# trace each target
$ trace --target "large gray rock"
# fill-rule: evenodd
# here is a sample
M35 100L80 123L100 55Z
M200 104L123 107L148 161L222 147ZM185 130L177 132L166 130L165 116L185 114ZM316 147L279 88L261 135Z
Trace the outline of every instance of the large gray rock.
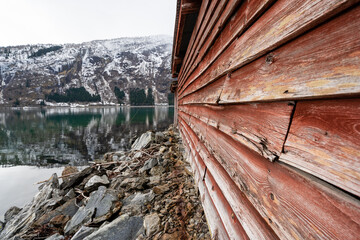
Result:
M123 206L121 210L122 213L131 213L135 215L138 214L140 214L145 205L146 204L150 202L154 199L155 195L152 190L150 192L146 193L142 193L138 192L130 196L123 200Z
M91 193L88 202L85 206L79 208L79 209L70 221L65 225L64 232L67 234L71 234L76 232L76 231L81 225L92 222L92 223L96 223L107 220L109 218L116 212L120 210L121 206L116 191L112 190L107 190L105 186L100 186L97 191Z
M71 239L72 240L82 240L86 237L93 233L93 232L97 230L97 228L91 227L82 226L74 235Z
M148 131L140 136L140 137L136 139L131 148L133 150L140 150L145 148L150 145L154 138L154 133L150 131Z
M46 240L63 240L64 238L64 236L63 236L58 233L55 234L45 239Z
M31 202L24 207L21 211L10 219L6 224L3 230L0 234L0 239L12 239L15 235L19 237L41 216L47 211L49 207L49 203L53 204L53 197L55 198L59 197L58 194L59 189L56 189L59 187L59 183L57 175L53 174L49 181L43 185L39 193L37 193Z
M6 211L5 215L4 213L4 218L5 222L7 222L14 216L18 214L21 210L21 209L15 206L12 207Z
M147 160L144 164L142 168L141 167L140 172L143 172L148 170L152 168L158 164L158 160L154 158Z
M108 185L109 183L108 177L105 175L101 176L95 175L94 176L90 178L88 182L87 182L85 186L85 190L89 190L98 188L101 185Z
M76 185L81 183L83 180L85 178L93 172L93 168L89 167L87 168L86 168L77 174L76 174L73 176L69 177L68 181L62 183L60 187L62 189L67 189L72 187Z
M70 218L73 217L78 210L78 206L76 204L76 200L75 198L73 199L68 201L62 205L55 209L45 214L38 219L35 223L35 225L41 226L50 222L50 220L57 216L62 215L69 216Z
M98 230L87 237L83 240L104 240L102 239L111 240L133 240L137 238L142 232L143 220L140 216L129 217L128 215L122 215L110 223L98 229Z
M123 201L123 205L125 206L130 205L143 205L153 200L155 196L155 195L152 190L147 193L144 193L138 192L128 197Z
M159 230L160 224L160 218L157 213L153 213L153 214L146 215L144 219L144 226L146 233L147 236L151 236L154 233Z

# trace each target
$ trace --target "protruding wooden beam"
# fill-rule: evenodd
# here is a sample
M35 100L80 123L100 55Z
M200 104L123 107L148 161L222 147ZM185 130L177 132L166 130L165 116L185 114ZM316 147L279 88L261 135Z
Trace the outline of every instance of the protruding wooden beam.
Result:
M181 4L181 14L185 15L186 14L194 13L199 11L201 4L201 0L183 0Z

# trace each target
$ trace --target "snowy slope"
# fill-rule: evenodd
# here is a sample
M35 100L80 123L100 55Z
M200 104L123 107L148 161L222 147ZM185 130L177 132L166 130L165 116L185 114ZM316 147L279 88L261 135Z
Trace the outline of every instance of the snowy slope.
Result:
M32 58L30 56L39 50L55 46L55 45L32 45L8 47L0 47L0 104L12 105L16 99L23 105L34 105L51 92L63 93L70 88L84 87L91 94L99 94L103 104L113 104L118 102L114 93L115 86L124 91L128 101L130 88L138 87L143 89L152 88L156 104L167 103L167 95L171 78L170 69L172 38L168 36L150 36L152 37L123 38L108 40L100 40L79 44L71 44L57 45L62 47L60 50L49 52L44 55Z

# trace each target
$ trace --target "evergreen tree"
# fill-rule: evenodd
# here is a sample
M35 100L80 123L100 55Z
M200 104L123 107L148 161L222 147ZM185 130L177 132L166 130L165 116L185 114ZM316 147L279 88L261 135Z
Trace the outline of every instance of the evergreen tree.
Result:
M88 92L86 90L83 86L79 88L71 88L67 90L66 89L65 95L62 95L57 93L53 93L49 95L46 96L46 99L50 101L61 102L97 102L101 101L100 95L92 95Z
M145 105L146 99L146 95L144 89L135 88L131 88L130 91L130 104L136 106Z
M122 104L124 103L125 93L125 92L121 90L117 87L115 87L114 90L114 92L117 98L118 102L118 103Z
M174 93L168 93L168 104L170 105L174 105Z

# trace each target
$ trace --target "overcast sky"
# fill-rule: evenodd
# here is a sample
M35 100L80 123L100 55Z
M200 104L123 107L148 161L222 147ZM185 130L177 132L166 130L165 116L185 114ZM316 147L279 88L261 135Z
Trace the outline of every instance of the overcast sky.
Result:
M0 0L0 46L2 46L43 43L79 43L92 40L118 38L122 37L143 36L163 34L173 36L176 7L176 0Z

